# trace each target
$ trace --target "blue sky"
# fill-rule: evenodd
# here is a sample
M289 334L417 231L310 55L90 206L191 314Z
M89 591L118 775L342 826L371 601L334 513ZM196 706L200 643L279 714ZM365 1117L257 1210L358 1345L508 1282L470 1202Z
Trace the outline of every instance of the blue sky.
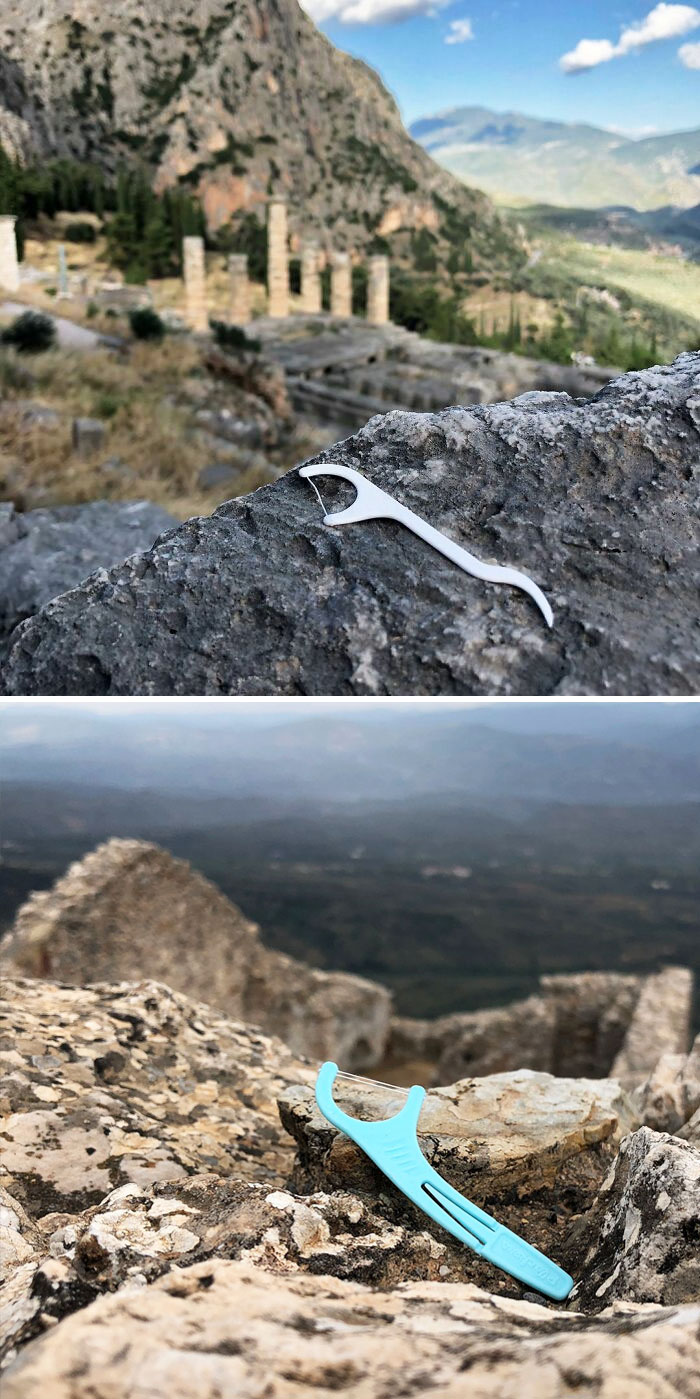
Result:
M600 0L462 0L300 0L334 44L374 65L398 100L405 122L457 105L479 105L568 121L582 121L639 135L700 126L700 8L686 4L610 3Z

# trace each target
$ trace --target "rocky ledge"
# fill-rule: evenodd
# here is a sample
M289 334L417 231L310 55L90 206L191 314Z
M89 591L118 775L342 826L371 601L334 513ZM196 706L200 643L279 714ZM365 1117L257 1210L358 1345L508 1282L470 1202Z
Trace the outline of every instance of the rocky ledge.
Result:
M153 982L84 988L23 980L5 983L0 1008L0 1284L0 1333L4 1399L125 1399L136 1392L196 1399L227 1395L284 1399L292 1392L345 1393L355 1399L473 1394L485 1399L550 1399L586 1392L608 1399L698 1395L700 1295L697 1244L700 1153L691 1141L636 1125L638 1109L614 1081L566 1080L535 1072L500 1074L456 1083L429 1095L421 1145L439 1169L567 1266L578 1282L570 1300L558 1309L487 1266L418 1212L315 1112L310 1087L316 1069L275 1040ZM690 1061L675 1079L693 1082Z
M624 375L586 402L558 393L528 393L506 403L448 408L438 414L388 413L318 458L352 466L481 558L519 567L547 592L556 616L551 632L525 594L469 578L402 527L377 520L335 529L323 526L319 504L298 472L167 534L145 553L92 577L48 604L18 631L3 674L5 694L548 694L695 694L700 682L700 636L697 612L697 475L700 458L700 353L681 355L674 364ZM353 496L329 481L319 483L331 509Z

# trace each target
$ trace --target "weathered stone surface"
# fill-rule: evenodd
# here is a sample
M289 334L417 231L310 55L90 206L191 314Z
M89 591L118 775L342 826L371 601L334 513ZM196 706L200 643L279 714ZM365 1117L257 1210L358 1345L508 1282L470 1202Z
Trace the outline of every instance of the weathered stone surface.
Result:
M149 552L91 580L47 606L17 634L2 681L8 694L631 694L689 694L700 685L700 636L697 619L697 522L694 512L700 443L700 354L684 354L672 365L624 375L585 403L560 395L525 395L511 402L445 410L438 415L387 414L323 455L359 470L480 556L521 567L549 594L556 617L550 632L524 593L471 579L407 531L381 520L335 529L324 527L317 500L296 472L242 500L226 503L209 519L192 519ZM320 481L329 506L353 493Z
M392 998L382 986L350 974L321 972L262 945L257 927L209 881L160 848L144 841L111 840L72 866L51 890L32 894L17 915L14 927L0 949L0 968L11 974L51 978L75 984L136 979L146 975L282 1037L295 1052L322 1058L334 1057L345 1069L364 1068L379 1060L386 1045Z
M418 1129L420 1145L427 1159L451 1184L562 1263L567 1262L561 1248L565 1227L572 1216L590 1207L622 1137L637 1122L630 1102L612 1081L565 1080L524 1070L456 1083L447 1088L431 1090L421 1112ZM382 1210L395 1222L429 1229L443 1243L447 1234L422 1215L396 1190L350 1139L337 1132L319 1113L311 1090L294 1084L280 1097L280 1119L297 1141L299 1151L293 1181L294 1189L348 1190L382 1200ZM404 1094L365 1084L353 1090L345 1080L342 1084L342 1107L352 1115L360 1116L369 1102L381 1117L393 1115L405 1102ZM506 1276L462 1250L466 1277L496 1290L520 1291Z
M18 624L34 614L50 599L80 583L98 568L110 568L130 555L149 549L157 537L173 527L178 522L164 510L145 501L117 502L100 501L82 505L35 509L25 514L17 514L12 505L0 505L0 646Z
M526 1067L564 1076L606 1077L623 1045L646 980L640 976L590 972L542 977L537 995L493 1009L442 1016L430 1021L399 1017L393 1019L382 1076L392 1080L392 1072L401 1070L401 1082L407 1081L403 1065L419 1070L418 1081L444 1083L469 1075L476 1076ZM657 1008L663 1028L654 1030L655 1036L666 1032L668 1007L662 997Z
M361 1281L386 1290L406 1280L463 1280L467 1253L446 1234L442 1243L426 1231L389 1221L373 1204L346 1193L318 1193L302 1198L284 1189L209 1174L150 1186L128 1183L111 1192L100 1204L76 1215L49 1214L33 1227L32 1247L25 1236L15 1233L13 1266L7 1270L7 1287L1 1294L0 1360L50 1324L88 1304L102 1293L152 1280L174 1267L213 1257L235 1257L282 1275L301 1271ZM21 1213L21 1207L12 1200L12 1217Z
M675 1133L692 1118L700 1106L700 1036L697 1036L689 1055L664 1053L643 1085L634 1091L633 1098L642 1122L658 1131Z
M669 967L646 979L643 986L621 1049L612 1066L611 1074L627 1087L632 1088L642 1084L664 1054L686 1054L689 1048L693 990L693 976L689 969L681 967Z
M24 1399L39 1392L47 1399L121 1399L136 1394L168 1394L173 1399L213 1399L234 1394L244 1399L287 1399L292 1391L328 1396L340 1390L352 1399L384 1399L388 1396L414 1394L452 1399L559 1399L570 1393L594 1393L601 1399L696 1399L700 1354L697 1307L669 1310L650 1308L609 1312L592 1322L530 1303L494 1298L472 1286L423 1282L405 1284L389 1295L352 1283L324 1277L274 1277L249 1263L215 1259L178 1269L145 1288L104 1297L35 1341L4 1375L4 1399Z
M159 1180L180 1180L204 1170L284 1184L292 1163L292 1147L278 1120L275 1099L288 1083L309 1082L313 1072L291 1054L287 1047L174 992L156 982L75 988L42 981L5 981L0 1002L0 1183L34 1219L54 1210L73 1213L100 1202L112 1189L129 1182L143 1186Z
M106 432L104 422L98 419L86 418L75 418L72 424L72 441L74 450L81 458L88 459L94 456L104 448Z
M700 1300L700 1151L678 1138L643 1127L627 1138L590 1214L581 1223L577 1232L582 1259L577 1273L582 1279L572 1296L573 1304L597 1311L617 1298L638 1302L656 1302L668 1304Z
M442 1048L435 1077L437 1083L449 1083L468 1076L498 1073L517 1067L547 1072L552 1068L552 1042L554 1030L554 1008L543 997L533 996L505 1007L446 1017L441 1020Z

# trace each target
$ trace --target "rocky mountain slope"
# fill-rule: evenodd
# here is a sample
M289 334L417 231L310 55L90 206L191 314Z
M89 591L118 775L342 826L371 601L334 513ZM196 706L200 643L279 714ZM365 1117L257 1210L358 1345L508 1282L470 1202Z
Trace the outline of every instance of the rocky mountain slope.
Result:
M692 206L700 200L700 128L636 140L589 124L543 120L515 112L494 112L484 108L466 106L423 118L411 124L410 133L448 170L492 194L524 198L529 201L596 208L607 205L627 205L639 210L650 210L665 205Z
M3 90L5 113L0 119L0 139L26 156L65 156L96 163L112 173L121 162L141 161L151 170L158 189L181 182L200 194L211 231L219 230L241 209L261 213L272 188L289 194L292 229L347 247L364 248L376 237L424 227L437 234L444 252L451 243L469 244L474 260L497 264L516 255L516 241L482 194L468 190L436 165L407 135L395 104L376 74L363 63L337 51L293 0L180 0L164 9L152 0L128 0L107 12L98 0L29 0L20 13L9 0L0 2L0 47L8 63Z
M697 1396L699 1287L696 1243L700 1154L692 1121L677 1136L643 1125L639 1109L615 1083L523 1072L457 1082L430 1096L429 1128L420 1145L438 1169L570 1269L577 1283L571 1298L557 1309L483 1262L410 1205L346 1140L319 1119L310 1095L316 1066L293 1057L283 1044L154 982L85 988L22 980L5 984L0 1002L0 1132L0 1293L2 1388L7 1399L124 1399L135 1392L199 1399L234 1393L244 1399L285 1399L293 1391L371 1399L409 1393L433 1399L470 1393L485 1399L559 1399L576 1391L605 1399Z
M480 557L521 568L549 594L556 618L550 631L524 593L471 579L407 531L383 520L329 529L307 483L296 473L161 537L152 549L56 598L16 631L0 684L6 694L695 694L698 688L696 476L700 441L700 354L681 355L674 364L622 376L587 402L562 393L527 393L508 403L449 408L438 414L387 413L320 457L356 469ZM329 510L353 492L320 480Z

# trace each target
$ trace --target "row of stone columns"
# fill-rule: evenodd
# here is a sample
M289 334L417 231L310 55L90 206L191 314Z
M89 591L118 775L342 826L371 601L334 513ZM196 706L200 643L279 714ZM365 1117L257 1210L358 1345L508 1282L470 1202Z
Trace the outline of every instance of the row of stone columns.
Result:
M195 332L205 333L208 327L206 299L204 246L201 237L191 236L184 239L183 256L187 323ZM268 250L268 314L275 318L285 318L289 312L288 262L286 232L281 220L274 219L271 225ZM247 325L251 318L251 297L247 260L245 254L231 254L228 261L229 277L228 317L233 324ZM367 320L374 324L386 324L389 319L389 270L387 257L377 256L369 261L367 293ZM320 252L317 243L307 242L301 248L301 312L317 315L322 309ZM350 255L344 251L331 254L331 314L349 318L352 314L352 268Z

